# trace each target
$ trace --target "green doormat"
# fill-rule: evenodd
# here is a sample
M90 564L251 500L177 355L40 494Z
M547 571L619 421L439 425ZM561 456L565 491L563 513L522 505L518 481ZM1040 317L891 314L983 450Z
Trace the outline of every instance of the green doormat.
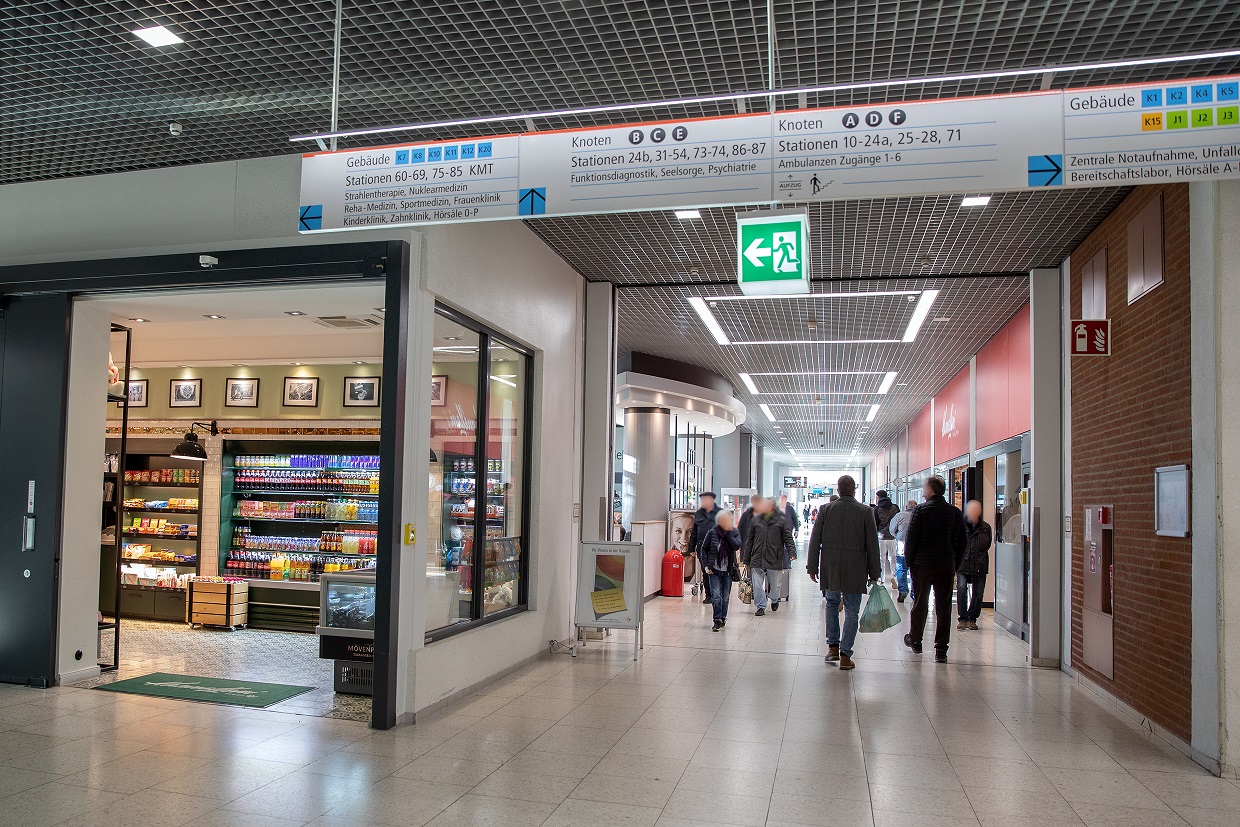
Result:
M163 673L155 673L145 676L123 680L94 687L101 690L203 702L264 708L312 690L313 686L309 687Z

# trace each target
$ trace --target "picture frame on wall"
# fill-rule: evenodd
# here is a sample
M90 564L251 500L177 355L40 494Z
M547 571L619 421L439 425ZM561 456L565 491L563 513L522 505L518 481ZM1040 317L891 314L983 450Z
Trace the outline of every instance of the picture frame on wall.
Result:
M284 377L284 384L283 405L287 407L319 407L319 377Z
M191 379L170 379L170 391L169 406L173 408L194 407L201 407L202 401L202 378L193 378Z
M447 406L447 397L446 399L448 377L446 375L432 376L431 407Z
M148 398L149 380L145 379L130 379L127 386L128 404L129 408L144 408L148 407ZM118 408L124 407L124 403L116 403Z
M380 403L380 377L344 377L344 393L343 406L348 407L378 407Z
M259 378L226 378L225 407L254 408L258 407Z
M1184 538L1190 536L1191 503L1190 472L1188 465L1177 465L1155 468L1154 498L1155 534L1159 536Z

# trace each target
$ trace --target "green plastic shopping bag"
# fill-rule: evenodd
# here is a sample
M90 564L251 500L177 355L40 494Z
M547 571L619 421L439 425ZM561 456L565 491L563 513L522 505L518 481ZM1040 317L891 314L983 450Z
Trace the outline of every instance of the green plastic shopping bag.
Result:
M877 582L871 589L865 606L859 621L859 630L864 633L880 633L899 624L900 618L896 605L892 600L885 585Z

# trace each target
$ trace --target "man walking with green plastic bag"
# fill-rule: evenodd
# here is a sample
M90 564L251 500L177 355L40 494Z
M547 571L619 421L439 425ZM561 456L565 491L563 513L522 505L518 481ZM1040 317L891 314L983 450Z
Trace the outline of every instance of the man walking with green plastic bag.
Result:
M856 483L852 477L846 475L837 480L839 499L821 508L808 547L807 569L811 579L818 583L826 598L826 633L829 650L824 661L828 663L838 662L841 670L855 669L853 656L862 597L867 592L867 582L877 582L881 576L877 526L872 509L856 499ZM838 609L841 599L845 608L842 634Z

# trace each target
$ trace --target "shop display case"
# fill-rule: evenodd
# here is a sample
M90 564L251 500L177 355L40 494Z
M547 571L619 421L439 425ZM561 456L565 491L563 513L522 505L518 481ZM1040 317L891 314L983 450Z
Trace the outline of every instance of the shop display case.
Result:
M252 589L249 626L312 632L317 618L319 583L326 575L374 569L378 524L379 458L376 444L368 442L337 443L229 442L224 446L222 480L220 574L248 579Z
M319 621L314 631L319 635L319 657L335 661L335 691L353 694L371 694L373 669L373 646L375 630L376 594L375 576L373 572L354 571L326 573L321 579Z
M503 482L504 470L499 460L489 460L485 475L487 491L480 493L476 490L479 480L474 456L446 453L443 462L443 545L440 562L445 571L458 573L458 597L467 604L471 599L474 581L475 513L479 503L485 508L486 542L488 571L483 585L491 585L493 567L502 555L494 544L505 538L508 521L506 487Z

